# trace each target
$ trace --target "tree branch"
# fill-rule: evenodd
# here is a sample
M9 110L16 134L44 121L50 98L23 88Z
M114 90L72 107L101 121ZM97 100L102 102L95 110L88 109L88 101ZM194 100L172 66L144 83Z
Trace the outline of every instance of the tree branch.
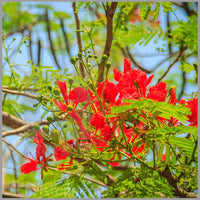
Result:
M16 91L8 89L4 89L3 87L2 91L5 93L8 93L14 95L19 95L34 99L37 99L37 96L35 95L26 93L22 91Z
M3 131L2 137L4 138L4 137L12 135L17 135L21 133L23 133L32 129L33 129L34 125L36 124L40 126L41 125L49 125L50 123L46 120L42 121L39 121L32 123L27 124L22 126L18 128L13 130L9 130Z
M63 172L63 173L71 175L75 175L83 177L84 179L97 184L104 187L107 187L107 185L103 183L97 181L88 177L84 176L80 174L67 171ZM54 167L50 166L48 166L48 169L50 169L54 171L57 171L58 169Z
M52 40L51 35L50 25L48 13L48 11L46 8L45 12L45 16L47 28L48 37L50 45L50 48L55 62L59 70L60 68L61 70L61 68L57 60L57 59L54 49Z
M181 92L178 98L180 101L180 99L184 93L186 82L186 73L184 72L182 72L182 83Z
M148 74L152 73L151 72L151 70L146 69L142 67L142 66L137 63L131 54L128 46L126 47L128 54L128 55L131 60L136 67Z
M36 24L37 26L37 23L41 22L43 18L43 15L40 17L41 18L35 21L31 23L33 24L27 24L22 27L19 28L15 30L11 31L8 33L2 36L6 38L11 35L15 33L22 33L26 30L28 29L28 30L32 29Z
M62 31L65 42L65 44L66 50L69 56L70 56L71 58L70 47L67 35L66 30L65 32L64 22L62 18L60 18L61 29Z
M17 194L15 194L7 192L3 192L2 194L2 198L28 198L28 196Z
M23 90L30 91L36 91L34 92L41 90L39 88L35 88L29 87L30 88L26 88ZM9 86L2 86L2 89L9 89L11 91L15 90L19 90L19 88L9 88Z
M187 198L185 197L193 198L197 198L199 197L195 194L191 192L187 192L184 190L180 188L179 188L177 184L178 180L173 177L169 168L167 164L165 171L164 169L164 171L158 171L159 175L167 180L171 187L172 186L174 189L174 195L182 198Z
M77 40L78 44L79 52L82 52L82 45L80 31L79 32L80 28L80 23L78 15L76 11L76 4L74 1L72 4L75 20L76 24L76 32ZM83 78L85 77L85 73L84 68L82 62L79 62L79 67L81 74ZM82 58L79 59L82 61Z
M98 82L100 82L104 80L104 74L105 64L108 59L110 55L110 53L113 37L113 19L114 13L117 7L118 2L112 2L110 6L108 6L106 11L107 23L107 32L105 45L104 49L103 54L107 55L107 59L103 62L103 59L101 59L101 61L99 65L98 66Z
M4 125L8 127L14 128L18 128L27 124L27 123L22 120L19 119L14 116L11 115L4 111L2 111L2 119L3 125Z
M183 53L185 49L180 49L180 53L179 54L172 64L170 65L169 66L165 73L160 77L157 83L157 84L167 75L170 70L174 65L174 64L178 62Z
M32 46L32 32L31 34L32 29L29 29L29 50L30 58L32 62L31 61L32 66L34 63L33 59Z

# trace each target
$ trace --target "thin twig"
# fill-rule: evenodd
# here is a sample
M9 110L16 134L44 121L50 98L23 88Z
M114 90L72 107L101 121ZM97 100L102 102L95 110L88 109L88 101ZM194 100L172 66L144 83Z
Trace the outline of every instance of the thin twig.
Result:
M179 54L172 64L170 65L169 66L165 73L160 77L157 83L157 84L167 75L170 70L174 65L175 64L178 62L183 53L185 49L180 49L180 53Z
M37 62L38 67L40 65L41 55L41 42L39 38L38 39L38 46L37 57L37 59L38 57Z
M67 171L63 172L63 173L71 175L75 175L83 177L84 179L89 181L95 183L104 187L107 187L107 185L103 183L97 181L88 177L84 176L80 174ZM48 166L48 169L50 169L54 171L57 171L58 169L54 167L50 166Z
M4 87L2 90L4 93L8 93L14 95L19 95L34 99L37 99L37 96L32 94L26 93L22 91L17 91L8 89L4 89Z
M70 57L71 57L70 48L69 42L66 31L65 32L64 22L62 18L60 18L60 23L62 32L65 42L65 47L67 48L65 48L69 56Z
M57 60L56 54L55 53L53 44L51 36L50 23L48 13L48 9L46 9L45 12L45 16L47 28L48 37L50 45L50 48L55 62L59 70L60 68L61 70L61 68Z
M167 36L169 39L172 38L171 33L170 18L170 12L167 12ZM169 54L170 56L172 52L172 48L171 41L168 41L168 48Z
M14 158L12 149L10 148L9 147L11 157L13 164L14 176L16 181L17 181L18 177L17 175L16 164L15 158ZM16 193L19 193L18 187L18 183L16 182L15 189L16 189Z
M32 46L32 30L30 27L29 32L29 50L30 58L32 62L31 61L32 66L34 63L33 59Z
M127 45L126 49L128 53L128 55L131 60L135 66L146 73L149 73L147 74L151 73L151 71L142 67L142 66L137 63L131 54L128 46Z
M182 72L182 83L181 92L178 98L179 101L180 99L184 93L186 82L186 73L184 72Z
M35 88L29 87L30 88L26 88L23 90L30 91L36 91L34 92L41 90L39 88ZM12 91L15 90L19 90L19 88L11 88L8 86L2 86L2 89L8 89Z
M24 25L24 26L12 31L11 31L6 34L2 36L6 38L9 36L14 34L15 33L22 33L26 30L32 29L32 28L40 22L42 21L43 17L43 15L40 17L41 18L35 21L30 24Z
M76 4L74 1L72 4L75 20L76 24L76 33L78 45L79 51L81 54L82 50L82 45L80 31L80 21L78 15L76 11ZM78 58L80 59L79 66L80 71L83 78L85 78L85 72L82 61L82 58Z
M2 140L7 146L8 144L9 149L10 148L16 152L22 157L25 159L28 159L28 157L27 157L19 151L11 144L7 142L3 137Z

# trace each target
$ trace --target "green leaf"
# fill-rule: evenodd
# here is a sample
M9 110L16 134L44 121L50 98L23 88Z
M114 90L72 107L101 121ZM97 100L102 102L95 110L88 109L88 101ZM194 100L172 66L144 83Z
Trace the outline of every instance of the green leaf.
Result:
M111 110L111 114L114 114L126 112L133 109L138 110L144 110L156 116L159 116L169 120L173 117L184 123L188 120L187 115L190 114L190 109L185 107L182 105L174 105L163 102L159 102L148 99L142 99L140 100L124 100L124 102L130 103L129 105L117 106L112 107ZM169 111L170 109L170 113Z
M160 3L158 2L156 2L156 6L153 14L153 20L155 21L158 17L160 9Z
M58 11L54 11L53 16L54 14L54 17L58 18L67 19L71 19L72 17L72 16L65 12Z
M183 151L188 154L192 154L193 152L194 146L195 146L194 142L190 141L190 140L185 138L179 137L170 136L169 139L169 143L179 148Z
M146 20L151 10L151 4L153 3L149 2L141 2L140 12L140 16L142 20Z
M189 133L196 137L198 136L198 128L196 127L186 126L180 125L182 126L172 127L156 128L152 130L147 132L149 134L147 135L155 134L153 135L160 134L164 135L167 134L173 134L177 133L180 134L185 133Z

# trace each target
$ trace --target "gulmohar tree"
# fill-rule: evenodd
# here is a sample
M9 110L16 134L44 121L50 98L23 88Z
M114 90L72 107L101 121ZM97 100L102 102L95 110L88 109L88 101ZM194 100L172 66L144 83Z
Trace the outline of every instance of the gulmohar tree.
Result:
M197 62L197 3L193 2L174 3L166 2L79 2L59 3L66 6L66 12L60 11L48 4L26 4L18 2L3 3L3 91L2 106L3 126L8 128L2 132L3 149L4 179L3 197L21 197L30 196L36 198L99 198L116 198L197 197L198 184L197 163L198 158L197 107L197 91L187 94L187 86L197 88L198 67ZM152 68L144 67L137 57L135 48L141 47L148 49L152 42L160 44L157 54L166 56ZM46 66L45 61L52 58L53 66ZM187 20L180 19L176 14L177 9ZM26 61L24 49L28 50L28 55L30 59ZM12 165L12 173L7 172L7 168ZM21 63L16 59L21 53ZM165 46L158 42L164 40ZM28 119L30 114L36 118ZM166 22L161 21L163 15ZM170 64L163 66L168 60ZM177 17L172 22L172 16ZM69 71L70 66L74 71ZM19 144L25 148L19 148Z

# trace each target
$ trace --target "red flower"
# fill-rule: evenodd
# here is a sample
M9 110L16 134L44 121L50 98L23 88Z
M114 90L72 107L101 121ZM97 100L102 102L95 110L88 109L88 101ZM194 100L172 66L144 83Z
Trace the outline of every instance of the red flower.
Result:
M53 100L55 103L60 109L61 110L68 113L76 122L82 131L85 137L89 137L87 132L84 127L82 123L81 118L79 114L75 112L75 110L78 104L86 101L88 98L89 93L85 88L77 87L70 91L69 95L67 95L67 87L65 82L57 81L57 83L60 89L62 94L65 101L65 105L63 102L59 102L54 98ZM88 100L88 102L84 107L83 109L85 109L90 102ZM69 104L69 101L70 99L72 104Z
M48 159L51 155L47 157L45 156L46 150L46 148L43 142L43 138L42 137L39 133L40 132L36 132L36 135L34 140L32 141L35 142L37 144L36 151L36 159L28 158L28 159L30 162L24 164L19 168L21 168L21 172L27 174L33 171L35 171L39 169L42 168L42 169L46 169ZM37 169L37 165L40 165L40 167L38 168Z
M111 103L115 103L117 95L118 95L118 91L117 87L114 83L110 83L107 79L105 83L105 81L101 81L103 82L99 83L98 89L97 87L97 93L100 98L102 97L105 101L107 101Z
M55 97L54 99L53 99L55 103L60 109L61 110L65 112L69 112L73 110L77 107L78 103L85 102L87 99L89 93L88 92L85 88L77 87L70 91L69 95L67 95L67 89L66 82L57 81L57 83L63 96L65 103L65 104L61 102L56 101ZM69 104L69 100L73 101L72 102L72 105Z
M118 83L117 86L119 90L120 94L119 98L122 99L135 99L143 97L145 97L146 93L146 88L149 84L151 81L153 77L153 75L151 75L148 79L145 73L137 69L138 70L131 70L131 64L129 59L125 58L124 61L124 70L122 75L118 70L114 69L113 68L114 78Z
M190 122L190 124L188 125L193 126L197 126L198 120L198 111L197 113L198 107L198 99L196 98L194 98L186 102L185 100L181 99L180 102L182 104L186 104L186 107L190 108L191 114L187 116L188 118L188 122Z
M98 112L97 112L91 117L90 122L90 124L96 128L96 129L100 129L104 128L104 127L106 123L105 118L103 114L104 113Z
M55 147L54 150L54 154L56 161L63 160L67 158L69 154L68 152L59 147Z
M160 101L165 101L165 99L167 95L168 90L166 88L166 84L165 82L161 82L157 84L157 85L149 87L149 92L146 97L148 99L150 99Z

